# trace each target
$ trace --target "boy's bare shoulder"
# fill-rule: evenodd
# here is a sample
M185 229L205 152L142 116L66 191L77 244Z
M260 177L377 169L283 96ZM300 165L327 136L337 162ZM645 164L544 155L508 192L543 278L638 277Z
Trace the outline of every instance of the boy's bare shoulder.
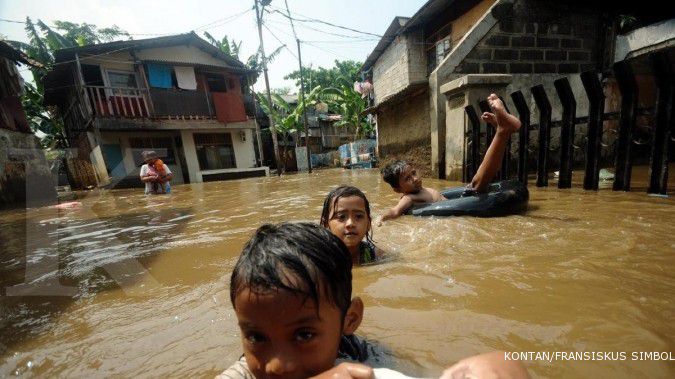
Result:
M410 194L405 194L400 198L402 199L406 198L415 203L431 203L439 201L445 199L437 190L430 188L426 187L422 187L422 189L418 193Z

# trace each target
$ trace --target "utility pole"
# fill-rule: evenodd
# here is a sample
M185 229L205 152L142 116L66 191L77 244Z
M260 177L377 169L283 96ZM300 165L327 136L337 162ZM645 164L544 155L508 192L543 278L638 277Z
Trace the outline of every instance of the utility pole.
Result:
M262 57L262 62L268 103L271 108L273 105L269 83L267 64L264 49L262 30L262 12L266 2L268 4L270 0L262 0L262 8L259 9L258 2L259 0L254 0L255 11L260 43L260 50ZM282 166L279 151L277 136L275 128L275 122L272 109L270 109L269 112L268 117L270 121L270 125L269 129L271 133L272 137L274 151L277 168L277 175L281 176Z
M311 158L310 154L307 112L304 93L304 79L302 62L301 57L301 52L300 41L295 31L293 22L287 2L287 0L284 0L286 6L288 17L292 27L293 33L296 39L297 45L298 55L300 74L301 85L300 90L301 102L303 106L304 124L305 140L308 172L312 174Z
M257 105L256 103L257 95L252 85L250 85L250 90L252 95L254 111L254 118L256 129L256 136L258 148L259 163L259 167L263 167L264 156L263 149L262 145L261 132L260 126L257 119ZM248 76L247 79L248 81Z

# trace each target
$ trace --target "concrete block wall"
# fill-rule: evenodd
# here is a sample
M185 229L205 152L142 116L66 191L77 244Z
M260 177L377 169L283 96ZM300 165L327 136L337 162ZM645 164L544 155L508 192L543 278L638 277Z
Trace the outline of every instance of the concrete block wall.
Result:
M596 68L598 59L597 53L600 19L599 14L583 11L576 7L559 2L521 0L515 2L512 11L498 15L498 22L481 40L456 69L455 73L501 73L524 74L553 73L565 74L582 72Z
M418 30L408 33L406 37L408 49L408 73L410 82L419 82L427 79L427 72L426 55L423 32L422 28Z
M423 50L423 45L415 44L411 44L418 38L422 38L413 33L412 35L401 35L396 37L378 59L373 66L373 80L375 100L376 104L405 88L411 81L411 73L410 58L417 59L417 54L416 47L419 46ZM414 62L413 76L417 77L419 73L416 67L418 63ZM414 47L413 51L409 48Z

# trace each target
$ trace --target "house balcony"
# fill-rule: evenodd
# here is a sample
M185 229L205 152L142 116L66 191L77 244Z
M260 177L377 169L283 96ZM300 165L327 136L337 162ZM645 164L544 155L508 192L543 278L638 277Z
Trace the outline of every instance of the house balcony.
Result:
M221 92L187 91L183 90L154 88L147 89L141 88L128 88L97 86L83 86L84 91L89 100L89 108L92 118L105 119L116 119L183 120L212 120L222 123L231 123L244 122L253 117L253 113L248 111L250 105L245 104L246 97L235 91ZM79 107L71 107L74 112Z

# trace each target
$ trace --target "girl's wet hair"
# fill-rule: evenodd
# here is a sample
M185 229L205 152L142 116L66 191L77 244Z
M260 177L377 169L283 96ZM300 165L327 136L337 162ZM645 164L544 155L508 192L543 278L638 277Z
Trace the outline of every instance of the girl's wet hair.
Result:
M356 196L363 199L365 206L365 210L369 221L372 221L369 202L364 193L359 189L352 186L342 185L329 192L324 201L320 224L328 229L331 216L331 212L336 206L339 199L347 197ZM365 237L368 241L372 242L372 229L371 227Z
M245 289L258 294L279 290L285 290L314 301L318 309L322 297L337 306L345 315L351 303L352 281L352 262L350 254L343 242L326 229L313 223L282 223L277 225L267 224L260 227L244 247L231 275L230 290L230 298L234 307L236 296Z

